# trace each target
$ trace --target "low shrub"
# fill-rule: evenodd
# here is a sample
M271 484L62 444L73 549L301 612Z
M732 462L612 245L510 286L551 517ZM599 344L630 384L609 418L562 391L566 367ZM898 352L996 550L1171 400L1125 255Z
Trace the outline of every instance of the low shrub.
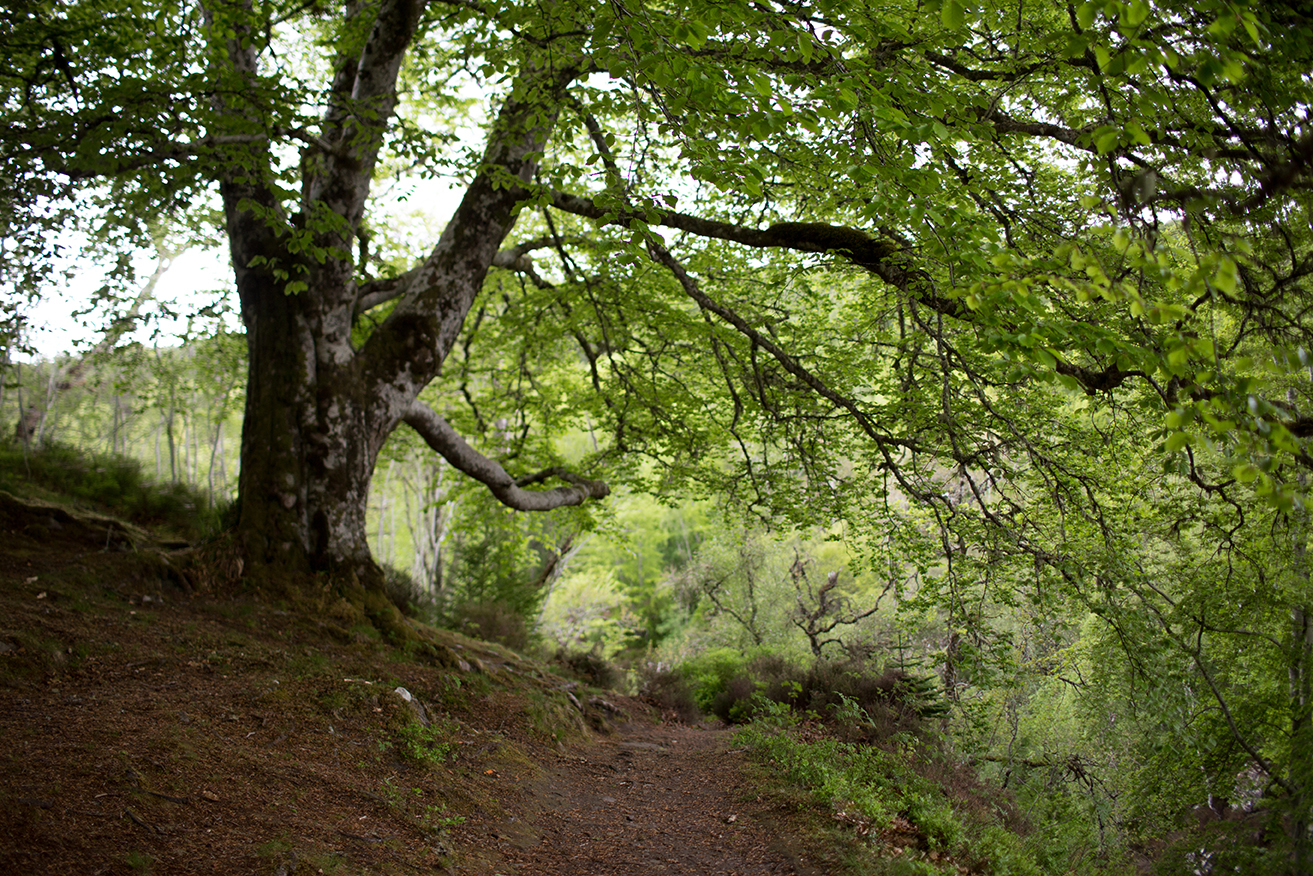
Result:
M706 651L683 663L678 667L678 671L688 684L697 707L704 713L712 712L717 699L726 692L732 680L745 674L748 658L743 652L728 648L717 648Z
M511 604L501 600L493 601L470 600L458 603L450 607L446 613L445 625L474 638L501 644L518 651L526 649L530 641L530 629L525 617Z
M393 605L406 616L432 622L436 614L436 605L432 594L424 588L408 573L388 565L382 565L385 594Z
M759 710L763 701L775 702L791 707L797 707L802 686L800 680L805 676L800 668L778 655L770 652L762 652L751 656L737 655L743 663L736 665L729 661L718 663L718 669L723 672L734 670L726 682L717 681L714 694L710 698L707 710L728 723L742 723L752 719Z
M654 665L649 665L639 670L640 684L639 697L655 707L664 715L674 715L681 723L691 724L699 720L702 714L695 699L691 685L681 672Z
M396 735L397 750L404 758L417 765L428 766L436 766L447 762L455 756L455 746L452 741L455 737L458 725L450 721L443 721L425 725L416 720L400 727Z
M869 741L885 738L901 730L916 730L920 723L920 714L912 692L916 684L911 677L898 670L884 670L865 660L817 661L801 679L797 705L807 712L834 719L849 736Z
M622 684L624 677L623 671L605 659L597 648L586 651L572 651L560 647L552 658L552 662L580 681L596 687L611 689L616 689Z
M872 742L901 731L916 731L923 717L937 712L939 701L934 680L922 680L895 670L884 670L872 661L861 658L838 661L817 661L805 670L772 652L747 654L727 648L708 651L682 664L678 670L690 687L695 703L702 712L712 714L732 724L752 720L763 700L786 705L801 713L841 725L850 738Z
M728 723L742 723L751 719L757 710L759 683L748 674L734 676L726 685L711 701L710 712Z

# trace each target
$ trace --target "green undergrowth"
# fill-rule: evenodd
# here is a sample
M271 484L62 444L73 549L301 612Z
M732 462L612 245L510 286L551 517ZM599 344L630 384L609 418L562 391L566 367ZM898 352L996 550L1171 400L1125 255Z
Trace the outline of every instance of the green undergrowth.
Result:
M139 462L119 455L93 454L56 444L27 448L11 440L0 443L0 490L22 497L57 501L123 518L135 524L158 528L165 536L193 542L214 534L221 528L226 505L214 503L205 491L182 483L155 483L145 475Z
M825 718L802 716L785 705L758 696L754 719L736 731L734 743L747 749L768 789L784 797L795 796L795 807L821 814L863 848L842 863L845 871L876 876L931 876L967 873L1001 876L1040 876L1072 872L1066 850L1045 846L1042 833L1030 830L1003 795L981 787L964 767L952 766L930 732L899 732L874 744L853 732L874 723L857 702L844 696ZM1122 873L1112 866L1085 872Z

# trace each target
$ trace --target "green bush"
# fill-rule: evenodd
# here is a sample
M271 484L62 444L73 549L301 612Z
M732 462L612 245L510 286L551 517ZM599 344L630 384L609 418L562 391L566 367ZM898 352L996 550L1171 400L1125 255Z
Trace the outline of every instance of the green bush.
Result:
M397 732L396 740L397 750L406 758L416 764L425 765L438 765L453 759L455 752L452 740L459 726L450 721L436 721L427 726L417 721L403 725Z
M617 689L625 679L622 670L604 658L598 648L584 651L559 648L551 659L553 663L561 667L569 674L587 684L600 688Z
M695 723L702 715L694 697L692 687L681 672L652 665L639 669L639 696L657 708L664 714L673 714L680 721L687 724Z
M560 559L555 546L562 540L536 532L527 518L499 505L486 491L480 491L465 504L462 528L454 532L448 551L449 565L442 578L448 589L443 594L439 622L447 627L522 651L529 645L541 607L549 592L549 583Z
M678 671L690 686L695 703L702 712L711 713L718 697L726 692L734 679L744 675L748 658L742 652L729 648L719 648L706 651L680 665Z
M935 681L918 679L898 671L885 671L869 660L817 661L806 671L772 652L744 653L728 647L707 651L683 663L678 669L689 685L698 708L733 724L752 720L762 700L788 705L802 713L842 725L850 736L870 741L886 738L898 732L917 732L924 716L939 714L943 706Z

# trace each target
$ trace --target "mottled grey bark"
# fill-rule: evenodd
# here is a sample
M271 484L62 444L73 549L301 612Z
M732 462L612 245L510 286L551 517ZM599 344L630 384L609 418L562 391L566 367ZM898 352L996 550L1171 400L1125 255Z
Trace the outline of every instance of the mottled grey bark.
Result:
M486 485L501 503L518 510L534 511L581 504L589 499L601 499L610 493L606 483L574 477L570 486L543 490L527 490L515 481L498 463L479 454L439 415L426 405L415 401L408 411L404 421L423 437L428 445L464 474Z
M483 162L441 237L427 257L384 291L357 285L352 253L384 130L394 107L396 77L424 10L424 2L386 0L380 6L353 5L348 14L376 14L375 23L357 57L339 57L321 132L305 162L300 218L284 218L273 182L248 169L272 166L266 143L245 144L249 159L220 183L250 363L243 433L239 532L249 561L259 565L373 569L364 526L370 478L383 442L402 420L419 424L427 440L463 471L487 484L498 497L517 507L543 509L606 494L605 486L590 483L537 492L509 484L506 472L416 410L416 397L437 375L512 224L526 184L534 172L566 85L580 70L567 66L526 70L504 105L491 133ZM358 350L352 344L353 321L365 308L396 298L396 308ZM257 41L244 41L240 26L226 44L230 73L255 71ZM288 248L287 222L306 222L321 258L307 258ZM241 19L242 6L213 1L206 18ZM306 288L287 295L288 278L301 278ZM234 132L249 120L233 108Z

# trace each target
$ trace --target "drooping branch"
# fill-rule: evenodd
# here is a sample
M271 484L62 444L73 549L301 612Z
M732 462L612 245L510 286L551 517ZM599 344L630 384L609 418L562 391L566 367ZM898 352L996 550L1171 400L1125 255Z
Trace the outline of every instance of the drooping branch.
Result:
M974 321L974 314L962 299L939 294L927 274L911 264L910 255L888 238L874 238L857 229L818 223L779 222L764 230L708 219L668 210L641 213L637 211L607 212L589 199L559 192L554 195L553 206L564 211L626 227L640 218L650 224L674 228L699 236L730 241L752 247L776 247L805 252L830 252L874 273L895 288L913 295L918 304L935 313L965 322ZM1121 369L1114 365L1104 369L1093 369L1065 361L1055 354L1057 372L1075 378L1090 394L1109 391L1121 386L1128 378L1148 376L1142 371ZM666 255L653 257L669 267L673 260L667 251L660 249ZM681 283L696 282L672 268ZM729 319L714 307L706 307L724 319ZM773 346L768 340L760 345L769 352Z
M685 231L700 237L725 240L756 248L781 248L813 253L832 253L878 276L891 286L915 295L919 301L934 310L959 319L969 319L970 311L961 300L938 295L928 275L913 265L909 254L899 243L884 237L874 237L858 229L824 223L802 222L778 222L763 230L664 209L609 211L587 198L557 191L552 197L552 206L565 212L624 227L631 227L635 220Z
M511 508L524 511L543 511L565 506L578 505L590 499L602 499L610 493L609 486L602 481L591 481L556 468L517 481L497 462L481 454L473 448L437 413L421 402L415 401L402 419L423 438L430 448L441 455L459 471L485 485L499 501ZM550 474L571 484L546 490L529 490L520 485L540 482Z
M895 447L911 450L923 449L918 442L892 436L882 431L858 405L856 401L838 392L809 370L771 338L751 326L739 314L715 301L702 290L697 282L669 252L654 242L649 240L648 248L654 260L669 269L689 297L703 310L714 314L772 357L787 371L818 395L851 415L866 435L882 447Z

